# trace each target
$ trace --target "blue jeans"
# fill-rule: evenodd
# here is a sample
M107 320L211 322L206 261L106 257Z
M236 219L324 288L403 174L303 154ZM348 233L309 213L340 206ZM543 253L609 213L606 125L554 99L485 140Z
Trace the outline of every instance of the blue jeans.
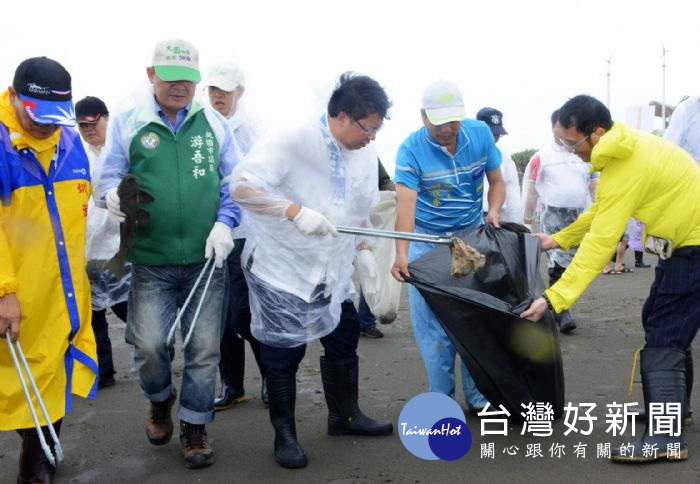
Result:
M178 308L182 306L205 264L192 264L181 266L156 266L134 265L133 270L127 322L128 339L134 343L134 360L141 387L147 398L153 402L165 401L170 397L173 387L169 350L166 339L171 327L175 320ZM219 350L220 332L225 276L224 269L216 269L204 299L196 325L184 355L185 361L177 416L181 420L194 424L205 424L213 421L216 377L220 354ZM181 338L185 338L202 295L208 274L205 274L181 320Z
M408 284L409 305L416 343L420 351L429 382L429 391L442 393L454 398L455 394L455 378L454 371L456 352L456 348L445 332L440 323L414 285ZM488 401L477 388L465 364L461 361L461 374L465 400L471 409L482 409ZM409 262L413 261L434 248L435 244L422 243L411 241L409 248ZM415 233L425 233L416 226Z

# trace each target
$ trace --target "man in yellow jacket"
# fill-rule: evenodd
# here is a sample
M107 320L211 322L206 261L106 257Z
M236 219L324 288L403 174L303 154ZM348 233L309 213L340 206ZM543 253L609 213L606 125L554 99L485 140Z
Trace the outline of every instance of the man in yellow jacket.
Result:
M71 409L71 394L93 397L96 391L96 354L94 337L90 322L90 290L85 268L85 230L88 199L92 190L88 160L76 130L68 127L75 124L70 74L57 62L43 56L24 60L16 70L12 86L0 94L0 336L10 335L12 340L20 342L50 418L58 432L62 417ZM7 345L3 342L0 347L0 430L17 430L22 437L19 482L52 482L54 469L45 457ZM53 442L43 426L48 443ZM47 424L39 412L41 424Z
M646 246L660 256L655 278L642 311L642 320L645 332L645 346L641 353L641 371L644 390L647 428L641 439L611 452L614 462L650 462L658 459L687 460L688 451L682 437L681 422L687 412L692 374L691 344L700 326L700 168L688 153L671 143L655 136L627 128L619 122L613 123L608 109L594 97L580 95L569 100L560 110L561 142L601 173L594 204L567 228L551 236L538 233L543 249L579 247L577 253L559 281L548 289L520 317L537 321L549 307L557 313L567 309L574 303L610 258L631 216L645 224ZM673 430L659 433L653 420L673 416Z

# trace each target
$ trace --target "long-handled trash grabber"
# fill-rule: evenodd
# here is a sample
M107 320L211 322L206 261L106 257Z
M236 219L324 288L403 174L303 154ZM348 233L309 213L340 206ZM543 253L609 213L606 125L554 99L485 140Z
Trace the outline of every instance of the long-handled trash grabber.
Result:
M169 347L174 341L174 333L179 324L182 317L197 289L201 280L210 264L211 262L211 268L209 272L207 280L190 327L183 344L183 351L189 342L200 312L204 299L214 272L216 267L213 262L214 258L212 255L206 262L202 270L196 280L182 307L181 307L173 324L170 330L166 341Z
M183 343L183 349L187 347L191 337L197 321L207 292L210 285L211 280L213 276L215 268L215 264L212 264L203 292L197 307L185 339ZM211 260L215 259L212 255Z
M452 243L452 237L406 232L400 232L360 227L335 226L336 230L341 233L359 235L414 241L448 245Z
M451 275L454 277L462 277L472 272L477 271L483 267L485 263L485 256L466 244L462 239L455 237L440 236L428 234L420 234L405 232L399 232L359 227L335 226L336 230L341 233L366 236L387 238L429 243L436 244L449 245L451 256Z
M49 462L55 467L64 460L64 455L59 440L32 375L25 357L20 345L19 341L12 342L10 336L10 331L7 330L5 336L18 376L34 422L37 433L39 437L41 446ZM20 360L30 383L35 396L47 425L53 441L56 455L55 458L51 450L46 441L29 393L20 365Z

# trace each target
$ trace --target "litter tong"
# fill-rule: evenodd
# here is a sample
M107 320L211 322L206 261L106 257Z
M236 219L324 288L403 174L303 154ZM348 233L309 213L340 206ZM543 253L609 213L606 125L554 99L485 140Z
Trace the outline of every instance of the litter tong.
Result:
M452 238L443 236L405 232L399 232L367 228L340 226L335 226L336 230L341 233L377 237L396 239L420 242L448 245L452 242Z
M65 458L57 435L35 382L21 347L19 341L13 343L10 337L9 328L4 335L21 384L40 442L42 448L49 462L55 467ZM22 367L30 383L34 394L47 425L54 444L55 453L55 457L47 443L30 396L24 376L22 372Z

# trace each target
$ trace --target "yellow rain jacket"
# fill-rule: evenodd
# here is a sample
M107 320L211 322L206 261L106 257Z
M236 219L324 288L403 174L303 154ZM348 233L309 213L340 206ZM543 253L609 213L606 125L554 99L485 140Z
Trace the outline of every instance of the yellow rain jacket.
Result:
M609 260L623 233L629 218L633 217L645 224L645 233L671 241L674 250L685 246L700 245L700 167L689 154L677 146L654 135L627 128L621 123L615 123L593 148L591 155L592 171L601 171L594 203L575 222L551 237L565 250L579 246L575 256L560 280L545 292L557 313L570 307L580 296Z
M85 269L85 230L88 198L92 190L90 181L89 162L77 133L74 129L62 128L48 139L36 139L24 130L16 119L7 91L0 95L0 297L14 291L19 301L21 314L19 340L52 422L62 417L71 409L71 394L94 397L96 390L96 349L91 323L90 289ZM0 344L0 431L34 426L7 344L3 340ZM39 410L40 423L46 424Z

